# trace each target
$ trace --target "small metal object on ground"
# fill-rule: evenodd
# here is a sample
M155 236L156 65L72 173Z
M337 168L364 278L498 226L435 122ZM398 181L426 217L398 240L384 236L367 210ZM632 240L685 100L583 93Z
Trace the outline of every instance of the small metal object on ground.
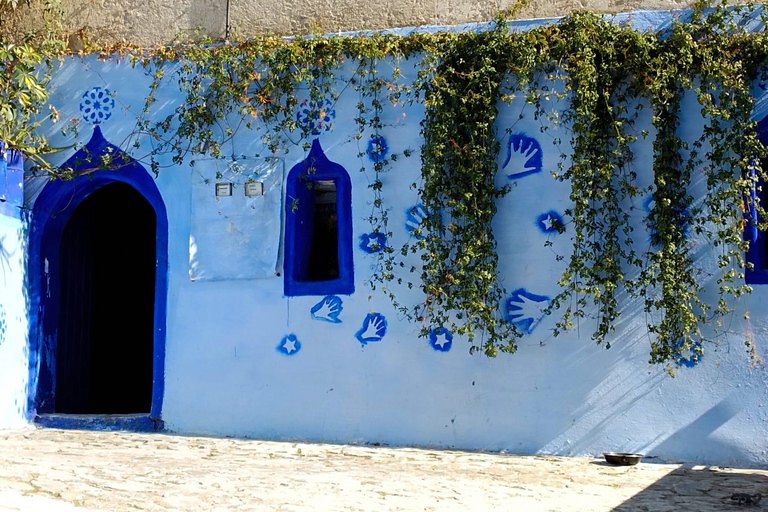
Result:
M608 463L616 465L623 465L625 466L638 464L643 457L643 454L621 453L611 452L602 453Z
M759 503L762 497L760 493L757 493L752 495L745 493L733 493L730 499L736 501L736 504L741 505L755 505Z

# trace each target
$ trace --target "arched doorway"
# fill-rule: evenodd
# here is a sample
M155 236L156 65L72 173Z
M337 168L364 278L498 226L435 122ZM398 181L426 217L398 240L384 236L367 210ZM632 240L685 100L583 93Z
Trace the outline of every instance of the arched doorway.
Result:
M59 258L60 291L56 363L56 388L54 413L113 414L149 413L151 405L152 375L153 314L155 282L155 245L156 217L151 205L130 185L118 182L101 187L83 200L77 207L64 228L61 239Z
M164 388L165 318L167 295L167 256L168 230L165 206L154 181L142 166L105 140L97 126L90 142L67 162L76 172L81 168L88 171L70 182L51 181L43 189L34 204L31 222L29 272L30 308L30 410L36 422L45 425L71 427L154 429L162 425L160 421ZM89 163L105 153L121 164L112 170L88 170Z

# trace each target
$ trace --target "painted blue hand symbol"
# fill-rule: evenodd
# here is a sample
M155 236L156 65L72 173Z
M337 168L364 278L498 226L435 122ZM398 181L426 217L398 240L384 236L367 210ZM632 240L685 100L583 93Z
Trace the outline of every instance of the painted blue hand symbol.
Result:
M518 328L523 334L531 334L541 321L546 315L545 311L549 304L549 298L545 296L541 296L533 294L522 288L514 291L506 303L507 307L507 320Z
M385 317L378 313L371 313L366 316L363 322L362 328L355 335L362 345L365 345L369 342L377 342L381 341L386 333L387 325Z
M332 323L338 323L342 322L338 318L343 308L342 305L342 301L338 296L330 295L323 298L321 301L311 308L311 317L316 320L320 320Z
M540 144L536 139L521 133L516 133L511 135L508 143L508 153L502 168L509 168L508 178L515 179L541 172L542 170L543 156Z

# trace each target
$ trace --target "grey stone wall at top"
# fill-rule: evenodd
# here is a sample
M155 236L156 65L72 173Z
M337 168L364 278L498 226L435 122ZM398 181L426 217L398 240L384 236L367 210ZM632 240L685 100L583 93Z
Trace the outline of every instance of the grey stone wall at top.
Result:
M473 1L468 0L230 0L229 15L232 36L240 38L263 34L297 35L317 31L324 33L415 26L431 24L448 25L489 20L498 11L509 7L514 3L510 0ZM65 28L73 32L84 28L95 42L106 43L124 40L140 44L166 44L179 35L207 36L217 39L224 38L227 16L227 0L125 0L118 2L103 0L63 0L65 11ZM536 18L562 16L580 8L602 13L617 12L641 9L676 9L685 7L692 2L684 0L531 0L530 4L519 14L518 18Z

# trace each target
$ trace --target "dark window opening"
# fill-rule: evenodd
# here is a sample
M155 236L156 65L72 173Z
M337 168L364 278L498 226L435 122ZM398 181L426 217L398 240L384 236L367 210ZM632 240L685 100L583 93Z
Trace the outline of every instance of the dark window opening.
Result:
M352 204L350 179L346 170L339 164L329 161L322 150L319 140L315 139L305 160L296 164L289 172L286 183L284 275L284 292L286 296L326 295L333 294L352 294L354 290L354 275L351 208Z
M156 212L139 192L127 184L116 183L102 187L83 200L72 215L63 231L60 247L60 303L55 369L55 412L79 414L117 414L150 413L152 390L156 253Z
M311 282L316 281L325 281L339 278L338 241L337 197L335 181L329 181L316 181L312 183L313 199L313 210L310 248L306 280Z

